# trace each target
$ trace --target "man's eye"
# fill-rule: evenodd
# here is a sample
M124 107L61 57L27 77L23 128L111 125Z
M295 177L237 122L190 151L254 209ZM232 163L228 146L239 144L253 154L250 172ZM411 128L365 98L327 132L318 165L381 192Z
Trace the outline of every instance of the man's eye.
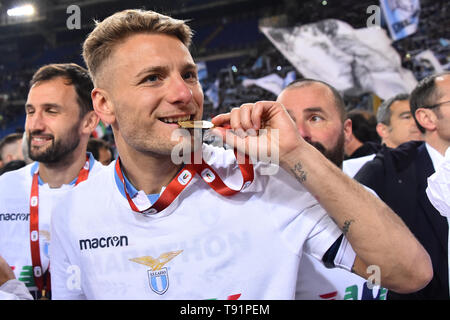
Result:
M195 72L194 72L188 71L190 72L186 72L183 76L183 78L187 80L190 79L197 79L197 76Z
M159 79L158 75L151 75L147 76L144 80L146 82L155 82Z
M311 121L316 122L322 121L323 119L322 117L315 115L316 116L312 116L311 119L310 117Z

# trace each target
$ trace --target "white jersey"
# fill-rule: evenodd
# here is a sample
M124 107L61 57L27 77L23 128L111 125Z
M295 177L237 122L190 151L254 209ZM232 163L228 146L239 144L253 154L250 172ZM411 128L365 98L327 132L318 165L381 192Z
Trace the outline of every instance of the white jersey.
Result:
M276 299L294 299L299 259L303 251L319 260L342 233L313 197L291 176L280 169L276 175L268 176L260 175L260 167L255 167L255 180L247 189L231 197L221 196L212 189L196 174L184 190L165 210L153 215L145 215L132 211L117 182L113 162L106 169L76 189L64 201L67 212L54 212L52 218L52 291L54 299ZM204 145L204 157L231 188L243 182L238 167L229 163L235 162L233 152ZM350 260L348 268L354 263L354 250L343 250L340 261ZM352 249L345 239L346 248Z
M34 280L32 268L30 242L30 194L33 175L38 165L37 161L17 170L11 171L4 174L0 177L0 254L12 268L17 279L25 283L25 284L31 292L37 290ZM53 205L68 191L73 189L74 184L64 185L59 188L50 188L48 184L39 184L39 229L41 257L41 262L44 272L48 269L49 261L50 227L50 217ZM89 178L100 170L103 166L90 155L90 169ZM61 207L58 209L64 213L66 207Z
M316 259L307 254L303 254L301 258L297 282L295 300L386 300L388 290L382 287L373 285L372 280L368 281L356 274L348 272L339 268L327 268ZM375 156L375 154L364 157L352 159L344 161L344 172L351 177L355 175L361 166ZM355 166L347 166L347 171L345 164L345 163L356 164L358 168L355 171ZM373 194L378 197L376 193L365 185L364 188ZM368 277L372 275L373 271L368 273Z
M357 275L338 268L327 268L321 263L307 254L302 254L297 282L296 294L295 299L298 300L386 300L387 296L387 289L379 286L371 286L372 283ZM370 272L368 276L373 275Z

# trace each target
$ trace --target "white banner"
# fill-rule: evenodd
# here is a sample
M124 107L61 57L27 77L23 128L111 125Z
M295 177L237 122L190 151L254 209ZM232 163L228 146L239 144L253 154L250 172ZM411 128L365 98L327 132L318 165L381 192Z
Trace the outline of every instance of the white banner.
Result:
M418 27L420 10L420 4L419 0L380 0L380 4L384 14L385 19L389 29L391 36L394 41L404 38L416 32Z
M213 104L213 108L216 109L219 107L219 79L216 79L214 83L211 84L209 88L205 91L205 94L212 103Z
M278 75L274 73L264 77L256 79L249 79L247 78L242 81L243 86L246 87L253 85L256 85L266 90L271 92L276 95L279 95L284 88L292 82L295 81L296 77L295 71L291 71L286 74L284 79Z
M247 87L252 85L256 85L260 87L277 95L282 91L284 82L283 78L282 78L276 74L270 74L270 75L257 79L244 79L242 83L244 87Z
M426 68L429 69L433 69L432 74L439 73L443 72L444 70L443 66L440 63L431 50L427 49L428 50L423 51L415 56L414 59L415 59L422 65Z
M321 80L330 84L340 91L349 94L357 95L368 92L376 93L381 99L387 99L399 93L409 93L416 86L417 82L412 72L401 67L401 58L391 44L391 40L383 29L379 27L374 27L358 29L354 29L347 23L333 19L327 19L319 22L291 28L283 28L261 27L262 31L284 56L304 77Z

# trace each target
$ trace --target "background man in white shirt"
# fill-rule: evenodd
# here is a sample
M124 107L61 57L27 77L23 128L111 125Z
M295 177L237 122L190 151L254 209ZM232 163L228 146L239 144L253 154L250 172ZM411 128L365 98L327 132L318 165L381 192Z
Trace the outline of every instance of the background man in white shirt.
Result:
M9 265L13 268L17 278L25 283L35 298L40 298L44 295L49 296L48 276L50 232L50 213L53 203L59 197L102 167L86 151L89 136L98 123L98 117L93 111L90 95L93 86L87 70L75 64L52 64L41 67L33 76L25 107L26 113L25 131L27 135L28 153L34 162L18 170L3 174L0 178L0 253ZM65 207L57 209L64 211Z

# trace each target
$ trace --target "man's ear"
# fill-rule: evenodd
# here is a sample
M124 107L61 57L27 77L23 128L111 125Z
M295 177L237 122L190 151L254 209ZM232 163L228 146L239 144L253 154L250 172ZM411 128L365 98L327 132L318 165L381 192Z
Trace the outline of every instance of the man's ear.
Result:
M81 130L83 134L90 135L96 128L99 122L99 118L97 114L93 111L89 111L84 117Z
M104 124L113 124L115 121L115 116L113 106L110 98L107 92L103 89L98 88L94 88L91 93L91 97L93 102L93 105L95 112Z
M352 137L352 120L350 119L346 119L344 122L343 126L345 141L346 145L347 144L349 143Z
M432 111L434 110L424 108L420 108L415 111L415 116L419 124L428 131L432 131L436 130L437 115Z
M388 137L389 133L389 127L382 123L378 123L376 126L376 131L378 135L381 139L381 140L385 140Z

